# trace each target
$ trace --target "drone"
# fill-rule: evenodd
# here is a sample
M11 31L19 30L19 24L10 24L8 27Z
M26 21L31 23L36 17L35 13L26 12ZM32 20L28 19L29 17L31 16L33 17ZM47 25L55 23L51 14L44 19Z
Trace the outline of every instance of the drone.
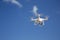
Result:
M31 17L31 21L33 21L36 26L38 24L42 26L44 25L44 21L47 21L48 19L47 15L44 19L43 17L42 19L41 14L37 14L37 18L35 18Z

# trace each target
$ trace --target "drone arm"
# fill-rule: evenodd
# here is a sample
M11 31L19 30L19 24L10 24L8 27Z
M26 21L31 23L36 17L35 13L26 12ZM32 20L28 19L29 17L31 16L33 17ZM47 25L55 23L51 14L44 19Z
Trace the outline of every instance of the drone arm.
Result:
M48 17L45 18L41 20L48 20Z
M31 21L36 21L38 19L35 19L31 18Z

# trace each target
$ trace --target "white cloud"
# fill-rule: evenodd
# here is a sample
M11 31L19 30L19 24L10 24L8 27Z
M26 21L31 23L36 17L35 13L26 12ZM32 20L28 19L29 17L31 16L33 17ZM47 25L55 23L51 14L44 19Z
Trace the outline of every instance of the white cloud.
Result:
M38 10L37 6L34 6L33 8L33 12L36 16L37 14L37 10Z
M22 7L22 3L21 5L17 0L2 0L5 2L9 2L15 4L20 7Z

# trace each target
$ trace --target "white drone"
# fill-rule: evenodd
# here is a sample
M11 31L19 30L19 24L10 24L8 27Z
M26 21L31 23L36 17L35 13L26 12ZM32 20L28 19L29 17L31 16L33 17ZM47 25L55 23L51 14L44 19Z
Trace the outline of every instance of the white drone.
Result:
M31 21L32 21L36 22L33 24L37 25L35 24L40 24L41 26L44 25L44 21L48 20L48 17L47 16L44 18L39 17L42 15L38 14L37 16L38 17L34 19L32 16Z

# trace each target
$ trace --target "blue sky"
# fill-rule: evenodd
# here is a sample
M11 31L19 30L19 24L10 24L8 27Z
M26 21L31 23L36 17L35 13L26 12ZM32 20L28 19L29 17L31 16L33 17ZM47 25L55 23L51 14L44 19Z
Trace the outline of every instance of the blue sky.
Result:
M0 40L60 40L60 0L28 0L30 1L24 0L16 0L24 6L20 7L18 5L11 3L5 2L1 0L0 1ZM45 25L43 27L37 26L34 25L32 21L31 23L30 17L34 14L28 11L31 11L29 10L33 10L32 9L35 4L38 8L38 12L43 14L44 15L45 15L49 16L49 20L45 22Z

